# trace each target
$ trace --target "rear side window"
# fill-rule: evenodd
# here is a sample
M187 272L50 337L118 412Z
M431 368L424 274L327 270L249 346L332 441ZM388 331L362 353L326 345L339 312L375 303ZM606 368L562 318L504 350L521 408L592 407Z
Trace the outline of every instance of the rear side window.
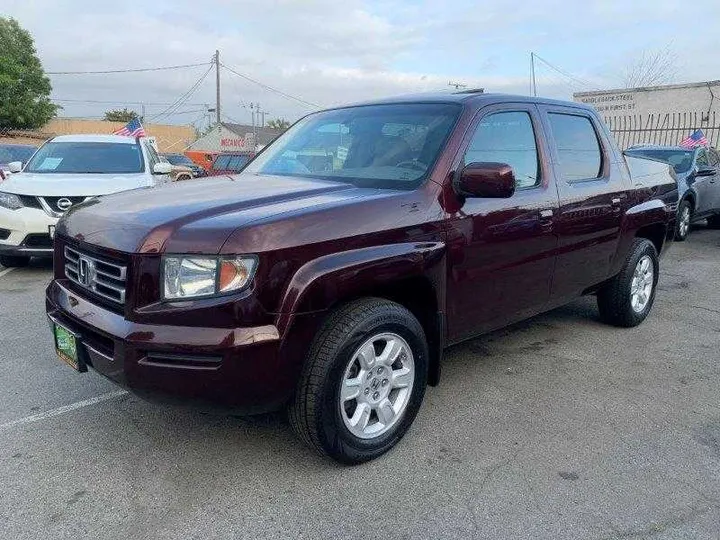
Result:
M697 155L696 164L699 166L708 166L709 164L706 152L705 150L699 150Z
M556 113L548 113L555 143L557 148L559 161L559 170L564 180L569 181L592 179L600 177L602 173L602 154L597 135L590 119L584 116Z
M712 148L708 150L710 166L715 167L717 167L720 163L720 159L718 156L717 152L713 149Z
M521 189L536 186L540 184L539 162L534 130L530 116L527 112L518 111L489 114L482 119L475 132L464 158L464 164L479 162L495 162L508 164L512 167L516 181L516 188Z

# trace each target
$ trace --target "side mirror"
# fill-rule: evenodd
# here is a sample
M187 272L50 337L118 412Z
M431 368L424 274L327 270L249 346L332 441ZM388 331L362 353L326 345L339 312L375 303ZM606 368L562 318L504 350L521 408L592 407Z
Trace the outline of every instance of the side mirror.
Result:
M153 167L153 174L170 174L172 170L172 165L167 162L158 162Z
M716 174L717 170L713 167L707 166L702 166L697 169L695 176L700 177L712 176Z
M16 161L8 163L8 170L12 173L17 173L22 171L22 162L18 161Z
M483 163L471 163L465 166L458 174L454 186L457 193L462 196L480 198L509 198L515 193L515 179L513 169L506 163L486 162Z

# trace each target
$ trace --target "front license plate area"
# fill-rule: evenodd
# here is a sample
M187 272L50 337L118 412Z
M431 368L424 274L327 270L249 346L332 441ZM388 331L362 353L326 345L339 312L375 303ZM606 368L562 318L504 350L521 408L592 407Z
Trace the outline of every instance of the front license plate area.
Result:
M87 368L86 364L81 353L81 344L78 335L62 326L56 323L53 326L56 351L58 357L74 369L80 372L86 372Z

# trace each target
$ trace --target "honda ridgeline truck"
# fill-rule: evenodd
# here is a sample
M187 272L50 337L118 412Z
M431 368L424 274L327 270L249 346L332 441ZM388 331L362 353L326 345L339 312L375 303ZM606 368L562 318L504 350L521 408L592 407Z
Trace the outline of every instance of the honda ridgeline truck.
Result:
M668 170L634 177L595 110L580 104L532 98L463 92L405 97L322 111L306 116L257 156L241 174L143 189L90 200L67 212L57 225L54 256L54 278L46 290L47 309L58 355L81 372L89 367L141 396L253 413L287 407L292 427L307 444L339 461L353 464L375 458L395 445L413 423L428 385L438 384L443 350L452 345L567 303L583 295L596 294L601 317L610 324L627 327L641 323L652 309L659 272L658 259L673 239L678 187Z

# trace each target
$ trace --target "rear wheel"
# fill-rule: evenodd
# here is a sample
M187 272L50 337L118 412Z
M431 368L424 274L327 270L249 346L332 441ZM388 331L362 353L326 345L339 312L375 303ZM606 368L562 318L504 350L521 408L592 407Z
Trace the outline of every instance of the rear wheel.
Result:
M367 461L379 456L394 446L408 430L418 411L425 392L429 353L422 326L412 314L401 305L386 300L370 298L348 304L332 314L314 340L293 401L288 409L291 426L302 440L320 452L342 463L355 464Z
M632 327L641 323L648 315L654 302L659 268L657 252L653 244L645 239L636 239L633 244L628 258L620 273L604 285L598 292L597 300L601 318L607 323L624 327Z
M16 256L0 256L0 265L10 268L13 267L26 267L30 261L30 257Z
M692 219L692 206L688 200L683 200L679 205L676 224L675 239L678 241L684 241L687 237L689 233Z

